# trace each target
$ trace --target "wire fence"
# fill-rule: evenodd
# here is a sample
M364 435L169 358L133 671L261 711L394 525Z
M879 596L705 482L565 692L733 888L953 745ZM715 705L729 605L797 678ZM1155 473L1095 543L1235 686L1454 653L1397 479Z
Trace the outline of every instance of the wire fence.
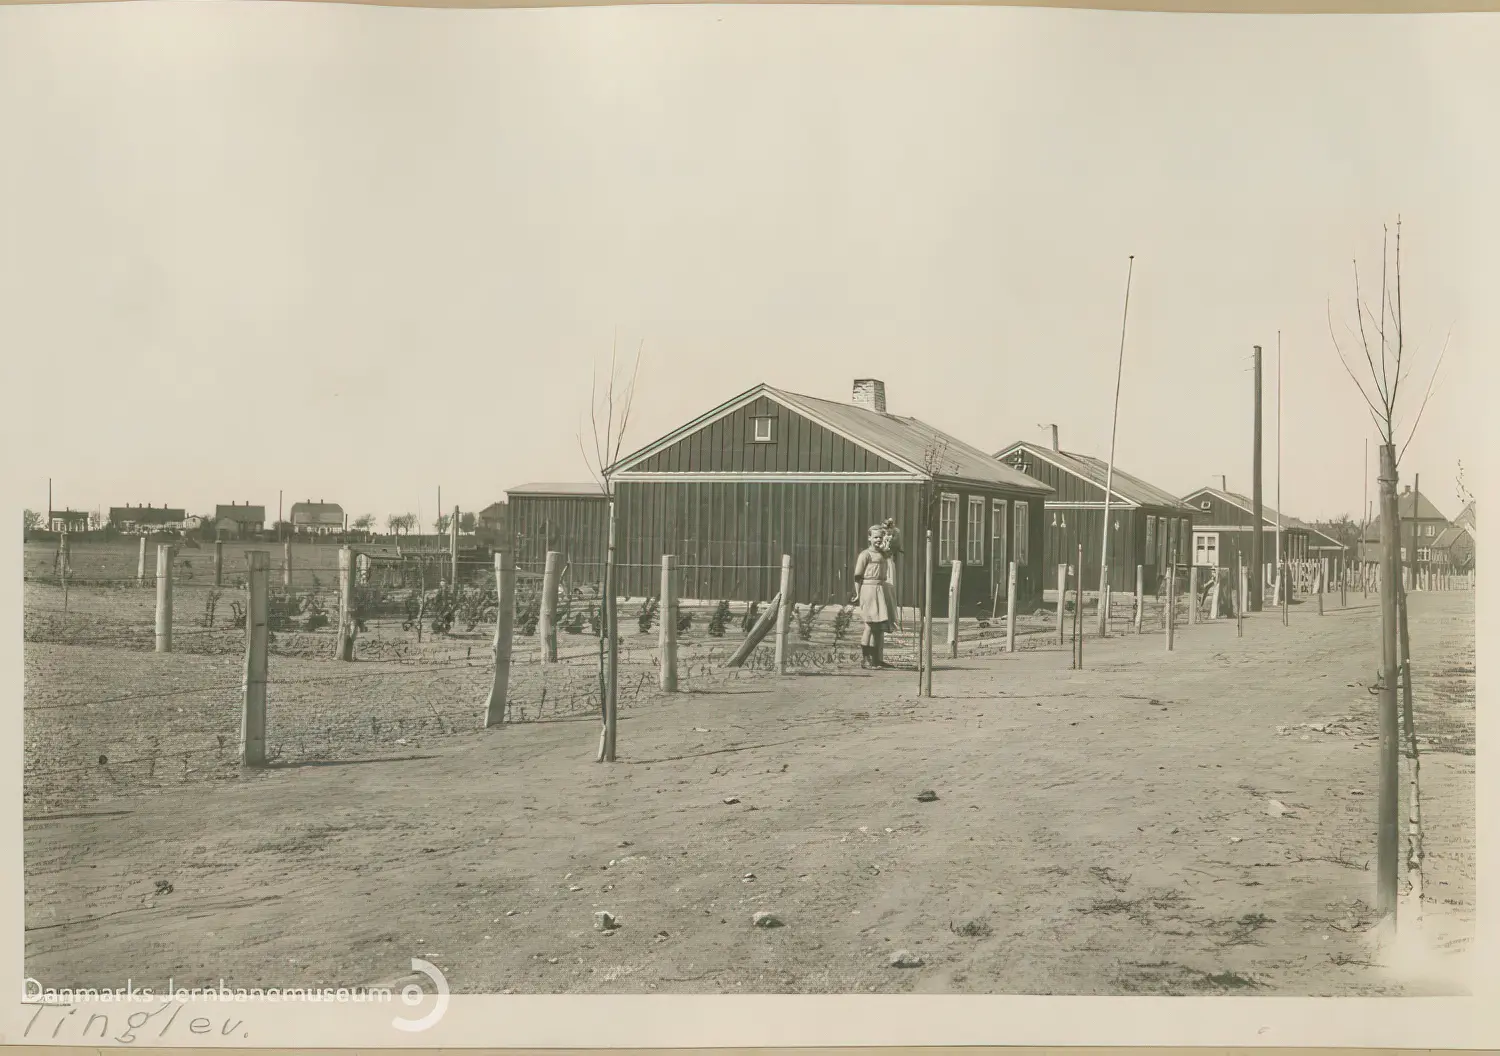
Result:
M28 811L75 807L94 799L192 782L254 779L240 764L248 571L243 553L226 553L218 570L210 553L177 552L170 568L171 651L157 652L157 582L154 561L145 576L120 556L72 553L67 569L27 552L25 593L25 799ZM452 555L371 552L355 560L350 591L357 663L336 660L341 593L337 548L320 547L270 571L267 754L270 765L285 767L417 753L442 738L482 728L492 673L497 601L493 560L460 553L455 577ZM601 720L604 695L601 589L586 575L571 579L566 566L560 574L556 663L543 663L539 626L542 573L529 567L518 570L507 719L519 723ZM683 601L677 626L679 690L684 693L728 692L737 681L768 676L774 664L769 640L736 669L725 664L765 610L759 602ZM618 697L621 717L660 702L657 599L617 599ZM791 670L842 670L859 664L861 623L852 605L795 605L790 612L786 663ZM1016 613L1015 649L1063 649L1073 633L1071 598L1059 636L1056 595L1032 611ZM884 660L918 680L920 620L908 607L885 638ZM997 619L963 620L958 627L960 656L986 656L1008 647L1003 602ZM1132 595L1111 595L1110 632L1132 634L1137 599ZM1141 631L1155 633L1166 624L1162 601L1144 597ZM1096 602L1087 598L1081 628L1086 638L1098 635ZM946 620L934 620L934 657L948 657ZM1185 627L1192 601L1178 598L1176 624Z

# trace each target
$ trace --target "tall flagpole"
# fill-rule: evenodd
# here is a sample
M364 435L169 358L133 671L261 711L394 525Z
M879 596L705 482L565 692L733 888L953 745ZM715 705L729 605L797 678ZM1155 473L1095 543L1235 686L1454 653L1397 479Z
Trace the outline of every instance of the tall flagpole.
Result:
M1108 580L1110 509L1113 469L1116 447L1119 404L1123 371L1123 356L1125 348L1126 329L1130 288L1133 275L1133 254L1129 259L1120 344L1117 367L1117 380L1114 401L1110 451L1104 497L1099 596L1099 632L1102 638L1108 631Z

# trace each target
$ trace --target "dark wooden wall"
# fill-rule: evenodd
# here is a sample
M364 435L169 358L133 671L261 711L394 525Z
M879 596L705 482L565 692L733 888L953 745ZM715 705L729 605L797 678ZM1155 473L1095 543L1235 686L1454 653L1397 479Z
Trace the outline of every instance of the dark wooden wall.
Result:
M722 418L709 423L631 469L643 472L899 472L902 468L763 396ZM772 443L755 443L752 418L773 417Z
M507 502L508 539L495 542L498 548L514 545L518 567L525 572L541 572L545 566L545 556L548 550L558 550L570 566L571 580L576 585L602 583L608 536L608 500L601 496L511 496Z

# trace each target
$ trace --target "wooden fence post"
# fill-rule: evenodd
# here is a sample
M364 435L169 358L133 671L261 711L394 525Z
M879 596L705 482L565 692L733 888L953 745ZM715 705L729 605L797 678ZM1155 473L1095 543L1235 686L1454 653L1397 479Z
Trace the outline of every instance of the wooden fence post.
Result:
M960 589L963 567L962 561L956 559L951 563L947 618L947 640L949 657L955 660L958 656L958 631L960 600L961 596Z
M1143 627L1144 607L1144 570L1143 565L1137 564L1136 570L1135 608L1134 617L1134 629L1137 634L1141 633Z
M156 624L156 651L160 653L171 653L173 609L172 580L173 548L170 544L160 544L157 551L156 608L155 618Z
M1166 650L1171 652L1174 648L1175 624L1175 563L1170 568L1167 580L1165 620L1165 634Z
M337 658L341 661L352 662L354 658L354 644L356 632L353 609L354 556L351 547L346 546L340 548L338 556L338 570L340 599L338 631Z
M745 639L726 663L726 667L740 667L753 650L767 636L778 621L782 595L778 593L770 601Z
M546 552L539 611L538 632L542 649L542 663L557 663L557 613L559 574L561 566L562 553L550 550Z
M289 589L292 585L293 570L292 561L292 542L288 540L283 542L283 586Z
M451 516L450 531L451 582L453 585L455 598L459 580L459 524L460 512L459 507L455 505Z
M1326 589L1326 585L1324 579L1324 570L1320 567L1315 567L1314 574L1316 578L1315 589L1317 597L1318 615L1324 615L1324 596Z
M780 602L777 612L775 647L775 668L778 675L787 674L787 649L791 610L792 556L787 554L782 556Z
M494 659L493 679L486 703L484 725L486 729L507 722L508 683L513 639L515 567L508 552L495 552L494 561L497 595L496 627L493 647Z
M1013 561L1008 565L1007 586L1007 609L1006 652L1015 653L1015 631L1017 596L1017 563Z
M70 556L70 542L68 533L65 529L60 535L58 560L60 581L63 593L63 612L68 612L69 594L69 575L71 563Z
M1067 575L1067 564L1064 562L1057 565L1057 588L1058 598L1057 621L1057 635L1059 645L1064 643L1066 636L1066 625Z
M1280 598L1283 626L1289 625L1289 602L1292 590L1287 563L1284 559L1279 573L1280 585Z
M219 589L223 584L224 552L224 540L222 530L216 533L214 557L214 586Z
M918 695L932 697L932 671L933 649L932 642L934 589L933 585L934 563L932 532L927 528L926 535L924 603L922 613L921 678Z
M137 579L138 586L144 586L146 573L147 537L143 534L140 539L138 564Z
M1248 600L1248 580L1243 555L1238 558L1238 588L1235 606L1237 622L1237 637L1243 637L1244 627L1244 615Z
M677 560L676 555L663 555L662 560L659 614L660 689L665 692L676 693L678 686L677 659L677 625L678 611Z
M1083 612L1084 608L1084 584L1082 573L1084 568L1083 557L1083 544L1079 542L1077 550L1077 573L1075 577L1075 607L1073 628L1074 634L1074 659L1077 670L1083 668L1084 634Z
M246 645L240 742L241 763L245 766L262 766L266 763L268 652L268 599L270 568L269 551L246 551L248 567L247 581L248 603L245 617Z
M1199 621L1199 568L1196 564L1189 567L1189 625L1196 625Z

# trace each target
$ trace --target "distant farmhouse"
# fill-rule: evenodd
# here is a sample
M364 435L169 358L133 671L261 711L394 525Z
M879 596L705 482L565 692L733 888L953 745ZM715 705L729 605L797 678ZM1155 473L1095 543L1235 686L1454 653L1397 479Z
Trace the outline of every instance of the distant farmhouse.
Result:
M89 527L89 514L85 512L68 510L49 511L47 523L49 530L53 532L86 532Z
M507 502L499 501L491 504L478 512L475 519L475 532L482 540L490 542L503 542L509 539L509 508Z
M1450 523L1426 495L1415 492L1408 484L1397 498L1400 533L1400 560L1403 565L1412 565L1420 570L1433 562L1432 551L1439 537ZM1380 557L1382 518L1377 516L1365 529L1361 538L1361 560L1367 564L1378 564Z
M184 510L180 508L145 506L131 506L110 508L109 525L120 533L137 534L156 531L179 531L184 528L187 518Z
M214 518L216 529L224 529L229 538L240 538L261 533L265 527L265 506L247 504L243 506L232 503L228 505L217 504Z
M309 501L294 503L290 511L290 523L294 532L304 534L338 534L345 531L347 518L341 505L334 503L319 502Z

